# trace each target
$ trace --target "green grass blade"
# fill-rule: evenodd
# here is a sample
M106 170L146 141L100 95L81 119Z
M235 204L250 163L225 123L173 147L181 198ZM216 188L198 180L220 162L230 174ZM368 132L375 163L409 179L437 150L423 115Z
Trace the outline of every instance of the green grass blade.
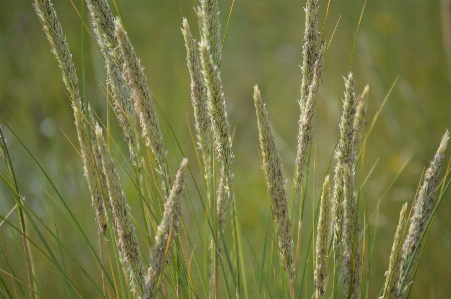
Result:
M354 54L357 38L360 27L364 12L366 6L367 0L365 0L363 7L361 11L360 17L358 23L354 39L351 54L349 66L349 70L348 73L350 73L352 69L352 66Z
M45 256L60 273L67 282L71 284L71 285L77 293L77 294L81 296L80 292L73 283L69 279L61 268L57 260L52 251L37 227L36 227L34 222L30 219L29 220L33 227L37 232L46 249L49 253L49 255L45 253L43 249L42 249L33 241L27 236L25 236L29 242ZM4 221L12 228L19 233L21 233L21 231L8 220L0 216L0 218ZM101 294L103 298L105 298L102 293L99 294ZM27 213L26 211L23 212Z
M307 266L308 264L308 257L310 253L311 243L312 245L313 233L314 229L312 230L310 230L310 234L309 239L307 246L306 253L304 261L304 266L303 266L301 278L299 292L297 298L300 299L302 295L302 290L303 292L305 278ZM318 217L320 205L320 201L319 199L316 205L314 218L317 219Z
M47 180L65 208L76 227L78 232L80 233L95 259L102 269L109 282L112 287L114 287L111 279L106 271L103 266L98 256L89 240L80 225L78 221L72 212L70 208L65 200L50 178L47 173L28 148L12 129L8 126L0 116L0 122L1 120L27 152L33 160L44 175Z
M15 192L19 194L19 189L11 159L4 135L0 125L0 147L4 157L7 167L9 176L14 187ZM25 238L22 238L23 247L25 255L26 266L27 272L27 278L31 289L35 289L33 278L33 262L31 258L29 250L29 246ZM16 206L18 207L18 211L22 233L25 235L27 233L25 221L20 203L21 198L13 196L16 201ZM32 299L36 298L32 291L30 295Z
M61 246L58 243L59 248L59 252L61 260L63 273L64 272L67 275L66 267L64 258ZM55 230L55 232L57 239L60 239L58 229L58 225L57 227L55 216L53 212L53 207L51 210L52 218ZM66 282L68 281L65 281L69 298L72 298L73 294L73 291L69 283Z
M6 283L1 275L0 276L0 291L2 295L3 296L7 298L14 298L14 297L6 284ZM5 294L6 291L6 296Z
M3 259L7 265L11 274L12 278L13 277L15 282L21 293L23 298L27 298L26 297L21 285L17 279L14 278L17 277L2 247L0 245L0 254L2 255ZM13 298L12 296L11 298ZM3 279L2 280L3 282ZM9 294L9 291L8 292Z

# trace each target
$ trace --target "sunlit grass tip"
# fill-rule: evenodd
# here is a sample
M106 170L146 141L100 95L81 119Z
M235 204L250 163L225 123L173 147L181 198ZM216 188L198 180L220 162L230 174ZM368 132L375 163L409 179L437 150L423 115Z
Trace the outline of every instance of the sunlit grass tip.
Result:
M214 64L219 67L221 61L222 53L221 32L220 14L218 0L200 0L200 5L197 10L200 21L202 38L200 39L210 46L211 50L212 60Z
M296 194L300 194L302 181L305 175L305 170L307 166L307 157L310 146L312 142L313 116L314 118L319 85L322 80L322 76L324 53L325 49L324 44L320 42L320 34L318 31L318 0L307 0L305 9L305 28L303 40L303 49L302 53L303 59L301 67L302 75L299 104L300 106L300 114L297 152L295 162L296 170L294 180Z
M303 113L308 94L308 90L313 80L315 64L318 60L319 54L318 50L320 34L318 30L318 0L307 0L305 10L306 17L305 21L304 42L302 54L303 54L303 60L301 68L302 73L301 96L299 102L301 109L301 116Z
M108 4L107 0L86 0L86 3L91 14L94 32L96 33L97 39L100 45L104 45L104 50L111 52L108 54L113 54L114 51L120 51L117 48L117 40L115 36L115 28L114 21L115 19ZM118 58L117 55L112 55L116 58Z

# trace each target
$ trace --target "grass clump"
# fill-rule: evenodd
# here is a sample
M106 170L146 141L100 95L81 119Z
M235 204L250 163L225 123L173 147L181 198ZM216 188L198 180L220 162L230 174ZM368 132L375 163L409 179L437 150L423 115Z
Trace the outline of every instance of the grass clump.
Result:
M345 79L343 109L340 125L340 135L331 161L335 164L333 193L329 164L318 203L307 187L316 178L310 172L313 149L313 123L323 78L326 53L326 43L318 25L319 0L307 0L303 53L297 152L294 163L293 192L289 195L274 132L258 86L253 87L262 167L270 200L267 224L272 215L274 229L257 217L265 231L264 248L252 246L251 234L240 219L236 201L243 199L235 189L233 166L236 151L232 146L233 135L228 116L221 74L221 65L225 40L221 32L219 4L217 0L201 0L196 10L200 40L196 41L186 18L182 19L182 33L186 50L186 59L191 82L191 102L193 106L198 160L204 185L195 183L196 192L183 192L191 183L186 178L191 171L186 158L178 159L179 169L172 174L164 135L165 126L140 61L125 30L120 16L115 17L106 0L86 0L96 40L105 63L107 75L106 95L114 111L128 147L130 165L122 166L109 134L111 127L103 124L86 99L82 102L77 75L70 50L51 0L34 0L34 6L62 72L62 76L70 97L85 175L91 195L99 241L98 252L85 237L85 241L97 263L88 269L71 251L33 209L22 200L17 187L11 188L15 180L12 165L2 133L1 142L2 155L8 167L9 181L2 175L2 180L16 199L16 205L21 214L21 230L4 217L5 224L22 235L28 282L20 281L2 248L1 253L9 269L4 271L13 278L11 283L1 279L0 288L7 298L26 297L24 285L30 290L29 298L42 297L42 287L33 269L39 261L29 254L30 243L52 264L63 279L69 297L89 297L66 271L63 257L68 255L101 298L307 298L367 298L372 254L368 257L366 234L370 233L368 214L362 218L361 193L364 183L359 185L356 175L365 155L367 139L374 124L365 132L369 87L365 88L360 96L356 96L353 73ZM440 178L449 136L447 130L425 175L409 216L406 203L402 207L389 261L385 285L377 295L381 298L404 298L412 284L434 214L450 184L450 180ZM120 177L124 172L133 183L135 196L127 196ZM310 225L304 216L304 203L311 196L313 204ZM130 209L130 197L140 203L141 220ZM56 242L62 257L57 258L49 242ZM191 207L191 214L183 214L182 201ZM77 219L72 217L79 233L86 236ZM25 219L32 224L33 234L25 226ZM33 241L32 234L38 235L40 245Z

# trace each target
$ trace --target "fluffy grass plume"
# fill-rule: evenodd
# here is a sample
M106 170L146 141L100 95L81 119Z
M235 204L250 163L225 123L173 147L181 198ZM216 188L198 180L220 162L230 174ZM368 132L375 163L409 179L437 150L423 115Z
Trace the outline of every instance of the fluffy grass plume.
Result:
M52 4L49 0L34 0L34 6L35 10L40 20L44 30L51 45L54 54L62 71L63 80L70 95L72 101L81 108L81 99L78 84L78 79L75 67L72 60L72 55L69 49L69 46L64 35L62 28Z
M146 275L144 264L141 258L141 252L138 243L134 225L130 213L130 209L120 183L119 176L114 165L113 160L103 137L101 128L96 124L95 133L95 137L101 158L103 171L105 175L109 197L109 204L110 204L118 239L117 244L118 250L122 259L122 263L126 266L130 274L130 286L133 293L137 298L142 298L144 294L144 286Z
M104 57L109 80L108 82L111 87L113 102L113 106L118 119L119 123L123 130L124 138L128 145L130 154L130 158L136 170L140 173L141 163L139 153L139 138L134 129L137 124L137 118L135 110L133 108L133 102L131 98L131 93L121 69L124 62L119 49L117 40L115 33L114 17L106 0L86 0L87 5L91 15L93 27L101 52Z
M144 299L153 298L158 290L158 282L161 276L164 265L167 258L173 242L176 237L176 231L179 223L181 206L181 201L184 195L183 189L185 178L185 174L188 161L185 157L181 163L180 167L178 171L169 196L165 204L163 217L157 231L155 238L155 244L152 250L150 258L150 266L148 270L148 276L145 285L145 292Z
M207 90L208 100L208 107L214 136L216 151L218 154L218 158L222 165L221 170L221 181L218 190L218 220L223 228L225 222L225 216L229 206L233 199L233 176L232 167L234 156L232 149L232 140L230 132L230 125L228 120L220 72L219 68L214 63L209 44L202 41L199 46L205 84Z
M402 207L399 218L399 222L395 234L389 261L389 268L385 275L386 279L383 294L379 299L396 299L398 292L398 283L400 280L401 273L400 268L401 264L401 260L400 256L403 233L405 228L406 220L407 206L407 202Z
M191 102L194 109L194 118L199 148L201 149L204 162L207 184L209 180L208 175L210 172L210 158L212 147L211 128L211 124L208 113L207 93L204 87L204 82L202 74L202 67L196 41L192 36L187 18L183 18L183 24L182 33L184 37L187 54L187 63L191 81L190 90L191 88Z
M313 123L316 112L316 107L318 99L319 85L322 79L323 66L323 62L325 47L323 43L318 54L318 59L314 65L313 76L312 81L308 88L308 93L302 111L301 117L299 121L298 144L295 165L296 163L295 185L296 193L300 195L302 181L306 170L308 153L313 139Z
M107 228L107 218L105 212L103 196L100 183L97 176L97 169L94 156L91 149L82 111L82 107L76 70L72 60L72 55L70 51L60 23L52 4L49 0L35 0L34 4L35 10L40 20L52 48L54 54L62 71L62 77L71 99L74 112L75 124L80 145L84 168L84 172L87 180L92 199L92 204L96 212L96 219L99 233L104 234Z
M221 32L220 14L218 0L200 0L200 5L197 10L200 20L202 40L205 43L210 46L213 64L219 67L221 61L222 53Z
M120 50L124 60L124 71L128 79L133 96L135 109L139 117L142 129L142 136L148 148L151 150L156 161L158 171L162 177L163 182L162 185L165 196L169 195L171 185L169 172L167 164L167 154L163 142L163 137L151 92L147 84L147 79L144 73L143 68L125 31L122 26L121 22L118 18L115 22L115 34L118 40Z
M73 105L75 124L77 130L77 134L80 145L84 169L84 173L88 183L88 185L92 199L93 206L96 212L96 217L99 233L105 234L107 229L107 219L105 205L107 201L104 195L102 187L102 179L105 177L99 160L95 160L99 157L94 155L95 151L91 147L87 132L84 125L84 115L76 105Z
M348 77L345 81L345 97L343 107L343 112L340 125L340 137L337 150L335 155L337 160L337 164L335 169L334 186L334 238L334 265L335 269L338 267L340 258L340 249L342 237L343 225L343 203L344 197L343 193L344 177L344 165L353 166L354 152L354 143L353 139L354 133L354 127L353 127L355 112L356 101L354 91L354 81L351 73Z
M354 122L353 127L354 125L354 139L355 149L354 149L356 153L358 152L358 148L357 148L361 143L366 122L365 118L368 106L369 85L366 85L363 92L357 99L356 110Z
M314 283L315 289L312 299L319 299L324 298L325 291L325 287L324 285L327 274L328 248L331 236L331 227L332 221L330 193L330 180L329 175L327 175L323 184L320 207L320 213L318 221L317 230L316 253L316 265L314 273Z
M313 122L318 95L318 89L322 79L324 53L325 49L324 44L319 42L320 34L318 31L318 0L307 0L305 11L306 15L303 51L303 60L301 68L302 72L301 95L299 102L300 106L300 114L298 140L296 159L295 161L296 169L295 177L294 181L296 193L300 194L302 181L305 173L308 152L312 142Z
M343 235L344 251L343 255L344 259L343 275L344 289L344 294L345 298L355 299L360 298L361 271L362 263L359 245L359 235L358 208L357 196L354 192L354 172L349 168L347 164L343 164L343 208L344 212L343 225Z
M260 148L263 160L263 167L265 175L267 188L271 199L271 206L273 218L276 227L277 239L279 243L280 257L283 265L292 282L294 282L295 276L295 271L293 261L293 252L292 225L289 216L288 201L285 184L282 173L282 164L281 159L277 150L271 126L269 122L268 114L262 101L260 92L257 85L254 88L254 102L256 110L259 133Z
M420 255L420 251L422 244L422 236L432 215L433 208L436 201L436 193L440 178L440 172L444 159L445 152L449 138L449 133L447 130L441 140L439 147L424 176L424 181L413 206L413 214L410 219L409 229L403 245L401 260L401 276L398 282L398 293L396 298L401 298L403 295L407 286L410 285L412 279L411 274L412 270L417 263Z
M304 42L302 54L303 54L303 59L301 68L302 72L301 95L299 103L301 108L301 113L302 115L309 92L309 88L313 81L315 65L319 60L320 53L318 51L320 34L318 30L318 11L319 7L318 0L307 0L305 10L306 19L305 20Z

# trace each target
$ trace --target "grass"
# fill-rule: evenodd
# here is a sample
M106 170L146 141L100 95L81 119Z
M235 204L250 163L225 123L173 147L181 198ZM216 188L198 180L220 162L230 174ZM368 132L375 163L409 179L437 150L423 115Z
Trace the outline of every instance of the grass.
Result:
M35 0L36 9L62 72L73 110L84 170L92 199L97 229L92 225L85 225L57 187L59 183L46 174L47 164L40 164L6 122L6 127L21 143L46 178L57 199L46 190L49 206L58 209L60 216L49 223L47 214L26 201L19 189L9 148L2 134L2 153L6 166L2 181L14 199L19 218L19 225L3 216L4 224L10 232L5 238L15 242L19 253L11 255L11 243L2 247L3 260L7 268L1 282L4 297L48 297L47 292L62 292L60 296L85 297L95 293L102 298L204 297L217 298L247 297L300 298L313 296L317 298L330 297L360 298L379 295L385 298L398 298L410 296L411 287L435 213L449 186L449 167L442 167L448 138L447 131L420 185L408 220L400 221L389 262L385 260L387 271L385 286L375 291L371 268L378 228L369 226L379 214L379 203L373 213L369 209L365 183L373 179L372 171L365 172L365 158L372 148L366 144L383 105L379 109L365 134L368 87L357 97L352 73L346 79L339 138L325 173L334 176L333 192L329 190L327 179L322 192L316 191L316 184L324 179L317 167L317 148L312 132L317 103L322 100L321 85L327 58L325 34L321 33L316 1L307 1L307 21L302 76L298 146L292 190L287 189L277 142L259 88L255 86L254 97L258 123L261 158L269 196L267 217L258 215L247 197L235 184L234 158L240 154L228 118L221 75L223 50L228 44L221 31L218 2L203 1L198 9L199 47L191 35L187 19L183 23L191 85L191 101L194 105L195 123L190 135L196 151L195 159L190 159L186 196L182 199L186 160L182 158L186 147L171 126L147 84L146 76L120 20L114 18L104 1L86 1L94 21L95 36L107 70L108 84L102 83L101 89L106 98L107 117L105 122L89 105L86 89L85 61L82 57L83 81L79 83L72 57L53 8L48 1ZM61 232L83 241L76 245L85 248L86 257L73 254ZM115 115L124 134L126 149L112 136ZM259 223L262 234L257 236L245 226L250 220ZM50 291L42 281L50 279L47 275L54 275L54 289ZM99 231L97 241L87 236L87 231ZM258 236L264 240L261 247L253 245ZM128 179L129 189L123 188L124 178ZM176 176L175 166L182 162ZM321 228L316 232L318 217Z

